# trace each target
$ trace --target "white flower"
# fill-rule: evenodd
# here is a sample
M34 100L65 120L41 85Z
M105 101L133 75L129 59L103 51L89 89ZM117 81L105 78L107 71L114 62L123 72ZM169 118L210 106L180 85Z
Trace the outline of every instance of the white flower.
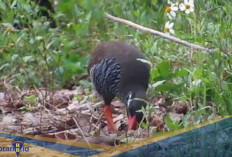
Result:
M170 19L171 19L175 17L176 17L176 13L178 10L178 5L173 3L169 1L168 2L169 6L167 7L166 7L165 11L167 14L169 18Z
M165 33L170 34L174 34L174 32L173 28L174 24L173 22L167 21L165 24L164 31Z
M184 0L184 3L181 3L179 6L179 7L181 11L185 11L186 14L188 14L192 12L194 12L194 0Z
M58 4L58 0L54 0L53 2L54 6L57 6Z

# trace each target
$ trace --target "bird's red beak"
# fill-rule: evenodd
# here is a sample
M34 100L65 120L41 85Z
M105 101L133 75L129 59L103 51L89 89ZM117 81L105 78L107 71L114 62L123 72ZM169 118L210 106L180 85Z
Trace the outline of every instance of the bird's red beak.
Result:
M136 116L129 116L129 125L128 130L135 130L136 129L138 124L136 120Z

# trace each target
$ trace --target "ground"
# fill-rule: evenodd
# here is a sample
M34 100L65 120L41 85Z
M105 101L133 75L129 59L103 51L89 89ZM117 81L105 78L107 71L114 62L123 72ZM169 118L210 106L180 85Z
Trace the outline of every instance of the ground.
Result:
M18 133L28 135L32 135L46 137L50 137L68 140L87 141L90 143L94 143L106 145L113 145L130 141L138 140L141 138L148 137L158 132L168 131L169 130L164 121L164 116L169 115L171 119L180 122L188 108L188 103L180 101L167 102L167 101L164 97L152 98L150 104L155 109L149 116L149 124L141 124L137 130L128 132L127 129L128 122L125 107L117 98L112 104L113 113L113 117L118 133L111 133L107 128L105 118L103 114L103 103L101 99L94 89L93 90L85 89L80 86L75 88L72 90L66 90L66 89L50 91L45 89L38 88L23 90L18 89L14 87L9 87L7 92L0 92L0 99L1 103L0 108L1 113L0 124L1 131L13 133Z

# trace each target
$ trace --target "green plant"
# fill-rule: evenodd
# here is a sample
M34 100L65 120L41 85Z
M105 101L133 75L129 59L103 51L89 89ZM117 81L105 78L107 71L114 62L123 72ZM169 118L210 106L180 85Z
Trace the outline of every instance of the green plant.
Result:
M55 13L51 15L57 23L57 28L49 28L49 19L39 16L38 13L41 8L34 4L26 0L0 1L0 17L1 22L0 29L1 33L0 44L0 81L12 85L18 86L21 88L29 88L34 86L52 88L61 88L65 86L69 80L73 80L77 84L82 79L80 84L87 88L91 88L89 82L81 77L87 74L87 64L90 53L100 42L110 40L124 40L137 46L144 52L152 66L150 81L151 83L149 97L162 96L168 97L172 100L184 100L189 102L190 106L190 111L184 117L183 125L200 123L217 116L226 116L232 114L232 70L231 66L232 58L230 54L232 47L231 45L232 41L231 35L232 23L227 21L232 21L232 2L228 0L221 1L217 0L194 0L195 10L188 15L180 11L172 21L176 24L173 27L175 32L175 36L186 41L199 44L206 47L215 49L215 53L211 55L205 54L199 51L195 51L151 35L142 33L137 30L109 20L104 17L104 11L114 15L157 30L164 31L165 23L169 19L165 10L168 5L167 1L157 0L130 0L126 1L90 0L59 0L58 4L55 8ZM14 28L14 23L22 23L25 25L20 29ZM191 122L191 117L196 117Z

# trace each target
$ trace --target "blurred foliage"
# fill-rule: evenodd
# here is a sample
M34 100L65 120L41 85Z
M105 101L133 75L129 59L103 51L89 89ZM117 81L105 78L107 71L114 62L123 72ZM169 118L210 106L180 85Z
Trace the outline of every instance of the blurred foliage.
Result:
M175 32L175 36L186 41L199 44L216 50L215 54L211 55L205 54L199 51L192 51L188 48L182 46L169 41L158 38L151 35L142 33L137 30L121 24L110 21L104 17L104 12L123 18L156 30L163 31L164 25L168 18L165 14L165 7L169 4L164 0L129 0L125 1L113 0L59 0L54 13L50 13L58 25L56 28L49 28L49 19L43 16L37 16L41 8L32 2L25 0L13 0L9 1L0 1L1 30L0 47L0 81L4 81L10 84L26 88L34 86L39 86L51 88L59 88L64 87L68 80L74 80L77 84L82 76L87 74L86 67L89 55L95 46L103 41L114 40L124 40L138 46L146 55L152 64L152 68L150 81L151 85L151 91L153 95L167 95L173 99L185 100L190 103L190 111L185 117L185 122L188 122L191 115L198 115L198 119L193 123L199 123L203 121L215 118L216 115L226 116L232 114L232 89L231 64L232 22L232 1L228 0L195 0L195 8L194 13L187 15L183 12L178 13L176 17L173 19ZM19 29L13 27L17 23L23 26ZM89 85L88 82L81 80L82 84Z

